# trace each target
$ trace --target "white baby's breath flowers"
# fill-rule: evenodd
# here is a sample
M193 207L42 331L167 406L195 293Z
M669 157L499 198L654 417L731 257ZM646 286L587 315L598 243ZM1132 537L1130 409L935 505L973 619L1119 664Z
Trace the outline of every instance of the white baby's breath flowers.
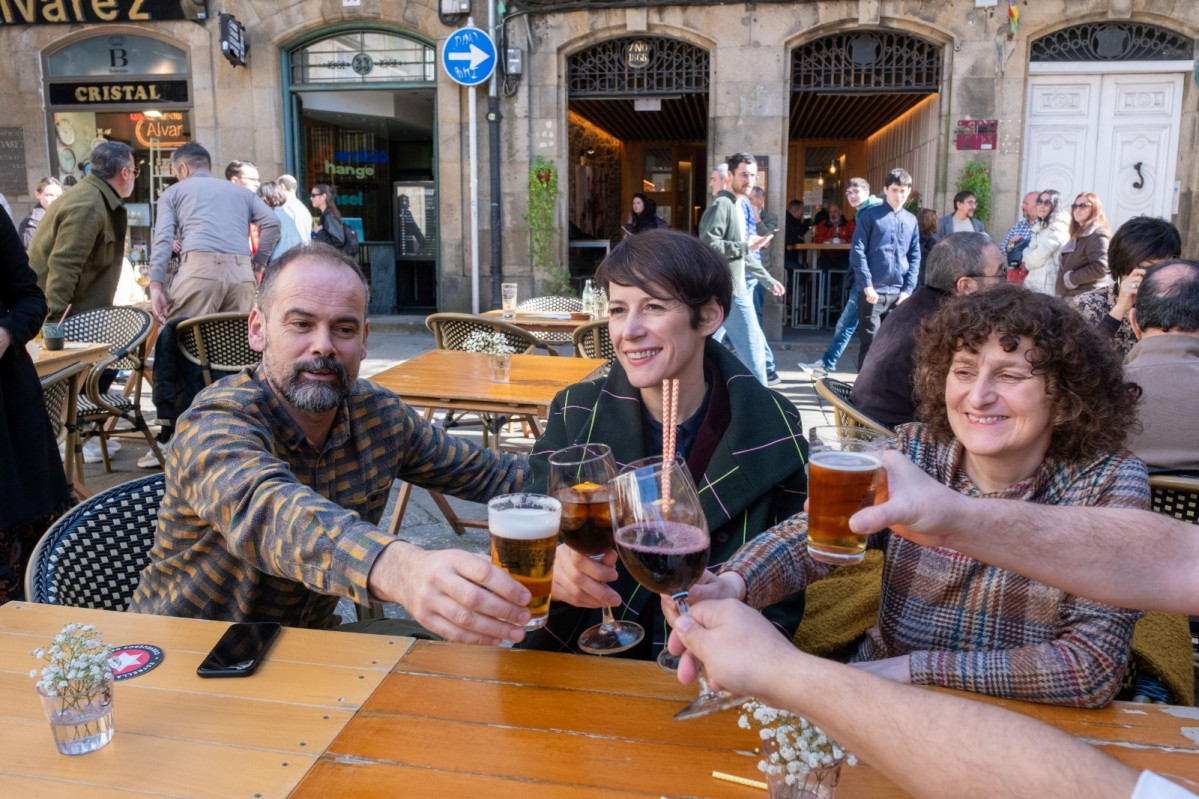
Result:
M463 342L463 349L467 351L483 353L491 355L498 355L513 354L514 350L502 333L498 331L491 331L477 330L470 333Z
M783 776L787 785L807 784L818 787L825 777L820 769L829 769L844 761L853 766L857 759L824 734L821 730L804 719L791 713L767 706L754 699L742 705L743 714L739 716L738 725L744 729L751 729L754 723L758 726L765 756L758 763L759 770L768 775Z
M48 696L80 695L86 697L105 689L112 675L108 647L102 642L100 633L91 625L68 623L56 637L49 648L39 648L31 651L31 655L46 662L41 671L37 687ZM34 668L29 675L35 679L39 676L38 670Z

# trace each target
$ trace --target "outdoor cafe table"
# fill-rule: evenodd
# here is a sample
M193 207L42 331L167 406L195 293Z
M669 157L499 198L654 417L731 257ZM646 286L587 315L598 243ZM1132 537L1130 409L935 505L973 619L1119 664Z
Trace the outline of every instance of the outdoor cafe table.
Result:
M682 723L671 717L695 692L649 662L427 642L384 636L284 629L257 673L246 679L200 679L194 670L226 624L11 602L0 608L0 752L0 796L61 794L107 797L133 793L187 796L269 796L540 797L694 796L764 799L765 792L712 779L712 770L758 779L755 733L740 729L732 711ZM114 742L95 753L73 758L57 754L28 673L35 663L26 652L45 643L68 621L96 624L109 644L152 643L167 651L160 667L116 686ZM1115 702L1102 710L1082 710L973 697L1040 719L1078 737L1131 766L1199 782L1199 709ZM843 768L840 794L851 799L907 795L867 764ZM979 785L978 796L995 795L993 786ZM963 733L985 739L985 729Z
M536 419L547 415L549 406L556 394L564 388L586 379L606 364L605 360L536 355L512 355L510 381L504 384L490 381L486 354L438 349L428 351L373 376L372 381L398 394L410 405L424 409L424 417L430 420L437 409L531 417L535 435L541 435ZM429 492L457 534L462 534L464 526L486 526L482 523L459 519L446 500L437 492ZM399 530L411 490L411 483L404 482L388 529L393 535Z
M589 315L577 312L529 311L515 311L513 317L504 318L502 310L497 309L484 312L480 315L490 318L500 319L531 333L559 333L572 334L578 328L593 321Z
M94 364L106 357L110 348L107 343L77 342L66 341L62 350L49 350L43 346L41 340L37 339L29 342L27 346L35 365L39 379L43 379L55 373L80 363ZM65 473L68 481L72 484L79 499L85 499L92 495L83 478L83 462L82 453L76 451L79 435L76 429L76 420L78 397L90 370L85 369L74 375L63 412L66 424Z

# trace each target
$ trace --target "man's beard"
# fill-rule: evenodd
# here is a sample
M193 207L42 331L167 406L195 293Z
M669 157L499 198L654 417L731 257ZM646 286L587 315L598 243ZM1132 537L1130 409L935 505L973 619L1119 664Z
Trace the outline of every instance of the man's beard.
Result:
M321 357L292 365L285 380L281 382L277 380L269 366L267 370L268 378L274 389L298 410L311 413L324 413L336 408L349 393L349 378L345 366L332 357ZM312 381L301 374L306 371L328 371L333 373L336 379L331 382Z

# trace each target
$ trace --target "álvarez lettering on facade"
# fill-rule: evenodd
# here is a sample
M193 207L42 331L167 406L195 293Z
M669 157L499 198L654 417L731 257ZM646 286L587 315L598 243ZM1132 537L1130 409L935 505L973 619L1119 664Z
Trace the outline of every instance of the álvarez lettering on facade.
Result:
M185 103L189 101L187 80L162 80L113 83L101 82L57 83L48 85L50 105L55 106L88 105L108 105L138 102L169 103Z
M145 22L207 19L207 0L0 0L0 25L111 23Z

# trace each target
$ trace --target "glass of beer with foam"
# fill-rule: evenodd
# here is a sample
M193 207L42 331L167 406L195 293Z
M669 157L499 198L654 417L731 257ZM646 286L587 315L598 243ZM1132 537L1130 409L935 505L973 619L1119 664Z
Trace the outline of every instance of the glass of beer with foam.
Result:
M867 539L850 531L848 520L857 511L873 503L881 469L881 454L894 439L886 434L862 427L838 426L811 427L809 438L810 450L808 474L808 550L813 560L840 565L857 563L863 560Z
M497 496L488 503L488 518L492 561L530 591L531 597L527 606L532 616L523 629L532 630L544 626L548 617L552 584L552 575L561 516L561 503L555 498L538 494L519 493Z

